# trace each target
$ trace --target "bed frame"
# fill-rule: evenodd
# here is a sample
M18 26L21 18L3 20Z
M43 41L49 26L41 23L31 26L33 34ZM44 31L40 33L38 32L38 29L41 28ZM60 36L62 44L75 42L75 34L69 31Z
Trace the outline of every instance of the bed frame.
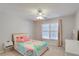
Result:
M16 33L12 34L12 39L14 51L15 50L18 52L16 48L15 47L16 41L15 40L16 36L25 35L30 36L26 33ZM47 46L45 49L44 47L41 51L40 56L42 56L49 48ZM20 54L22 55L21 52Z

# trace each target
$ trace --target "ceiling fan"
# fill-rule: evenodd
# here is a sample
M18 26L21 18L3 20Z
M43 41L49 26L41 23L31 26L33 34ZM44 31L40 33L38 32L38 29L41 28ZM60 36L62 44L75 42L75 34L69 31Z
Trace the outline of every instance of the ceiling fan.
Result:
M45 16L42 10L42 9L39 8L37 11L38 12L37 15L36 19L39 20L44 20L45 18Z

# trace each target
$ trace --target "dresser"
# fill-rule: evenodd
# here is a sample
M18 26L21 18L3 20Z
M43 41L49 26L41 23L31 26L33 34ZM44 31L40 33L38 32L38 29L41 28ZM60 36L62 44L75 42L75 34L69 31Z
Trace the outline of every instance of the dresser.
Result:
M79 56L79 41L75 40L71 40L67 39L65 41L65 55L70 56Z

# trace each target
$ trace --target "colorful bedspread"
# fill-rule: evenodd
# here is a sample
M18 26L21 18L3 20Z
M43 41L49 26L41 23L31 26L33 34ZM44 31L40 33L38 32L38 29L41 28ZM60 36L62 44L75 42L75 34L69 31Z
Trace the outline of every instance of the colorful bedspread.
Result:
M24 55L32 56L36 55L35 56L40 54L40 53L43 48L44 47L48 47L48 46L47 42L42 41L44 42L41 41L31 40L27 42L19 42L17 43L17 47L21 54L22 53Z

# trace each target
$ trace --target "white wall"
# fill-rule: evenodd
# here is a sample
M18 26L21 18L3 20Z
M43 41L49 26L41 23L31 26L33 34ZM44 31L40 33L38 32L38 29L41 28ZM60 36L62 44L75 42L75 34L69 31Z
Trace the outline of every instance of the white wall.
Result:
M77 11L76 16L76 29L79 30L79 11Z
M75 24L75 15L72 15L68 16L62 17L63 29L63 39L73 39L73 32Z
M0 50L1 48L1 42L8 41L6 40L11 40L12 38L12 33L29 33L31 36L32 34L33 29L33 25L32 21L31 21L27 19L25 19L19 16L16 12L12 11L7 10L9 11L4 10L2 11L1 9L0 14Z
M75 17L76 20L75 25L76 23L75 30L75 35L74 33L76 41L77 39L77 32L79 29L79 11L77 11L76 14L76 19Z

